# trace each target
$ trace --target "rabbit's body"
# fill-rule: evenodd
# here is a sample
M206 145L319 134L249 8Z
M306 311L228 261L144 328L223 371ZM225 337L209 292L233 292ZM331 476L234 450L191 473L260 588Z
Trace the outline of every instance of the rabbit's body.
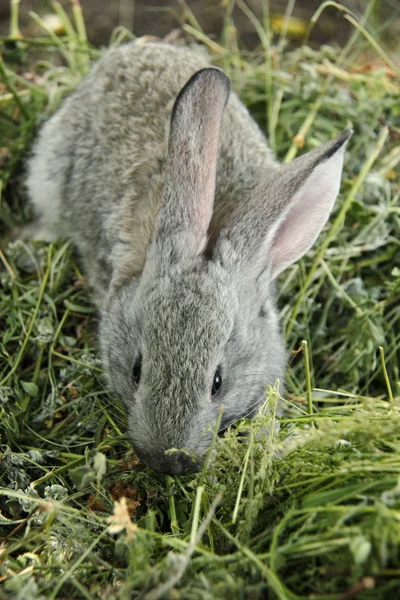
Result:
M197 467L200 455L207 449L220 407L224 406L221 428L255 412L264 398L266 385L284 377L285 353L274 297L274 279L311 246L328 217L339 189L345 147L349 132L282 167L275 162L264 137L235 94L229 94L229 80L219 69L208 68L209 60L203 52L162 43L133 43L108 51L43 128L30 163L28 187L41 219L35 237L69 236L76 242L98 305L102 307L100 333L103 361L112 390L119 394L127 408L129 436L138 454L157 470L178 473Z
M97 303L101 304L109 285L111 275L117 267L120 278L131 278L142 272L147 249L162 196L170 117L174 102L181 88L196 71L211 64L203 51L162 43L141 43L136 42L113 49L97 62L78 88L64 103L61 108L43 127L30 168L28 188L42 220L42 225L35 237L49 239L62 235L73 239L82 256L90 285L94 291ZM258 173L274 167L275 163L264 137L236 95L232 93L223 120L220 143L214 213L211 229L215 236L237 201L245 201L259 178Z

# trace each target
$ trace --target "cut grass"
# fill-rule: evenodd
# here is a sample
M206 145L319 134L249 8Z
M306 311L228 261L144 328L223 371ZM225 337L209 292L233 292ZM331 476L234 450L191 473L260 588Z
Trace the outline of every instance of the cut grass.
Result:
M377 62L362 64L358 58L368 39L359 28L341 53L328 47L285 49L283 37L273 44L267 23L259 24L244 3L237 2L260 33L260 50L241 53L228 7L222 44L209 41L193 18L185 28L208 45L265 131L280 159L288 160L352 125L355 131L346 157L342 191L329 226L306 258L284 274L279 288L282 317L292 355L288 372L285 417L275 416L279 386L266 392L268 405L253 422L244 421L216 441L216 454L201 474L174 478L160 475L139 464L124 435L124 411L105 389L96 343L96 317L71 245L62 241L52 244L5 243L8 232L29 219L29 208L21 185L24 160L39 122L74 87L98 53L88 46L77 0L71 23L57 3L55 7L68 35L29 40L18 37L17 3L13 3L12 39L3 40L0 99L2 185L0 223L2 234L0 308L1 529L4 537L0 552L0 597L27 600L66 598L124 600L130 598L264 598L297 599L396 598L400 593L400 331L399 198L400 80L379 45ZM41 63L33 66L36 51L41 52ZM119 43L125 34L122 30L113 37Z

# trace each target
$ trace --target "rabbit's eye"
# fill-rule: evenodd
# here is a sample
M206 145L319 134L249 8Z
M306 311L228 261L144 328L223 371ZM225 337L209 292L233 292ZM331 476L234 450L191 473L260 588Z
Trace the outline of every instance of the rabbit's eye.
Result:
M220 369L217 369L217 370L214 375L213 383L212 388L212 395L214 396L219 390L221 388L222 382L221 374Z
M133 368L133 372L132 372L134 384L139 385L140 380L141 376L141 357L139 356Z

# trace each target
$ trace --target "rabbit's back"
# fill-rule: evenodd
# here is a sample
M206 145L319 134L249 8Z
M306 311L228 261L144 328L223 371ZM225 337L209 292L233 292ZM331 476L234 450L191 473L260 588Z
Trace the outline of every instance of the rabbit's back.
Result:
M112 273L118 267L119 276L129 278L141 272L162 194L170 115L177 94L194 72L209 65L209 58L200 50L160 43L142 43L134 42L106 52L58 111L43 127L30 162L28 189L41 217L42 227L36 237L53 237L60 234L72 238L79 249L91 284L100 300L106 290ZM220 141L214 214L210 229L212 234L219 229L237 201L244 201L259 179L259 172L275 166L264 137L236 95L232 93L223 119Z

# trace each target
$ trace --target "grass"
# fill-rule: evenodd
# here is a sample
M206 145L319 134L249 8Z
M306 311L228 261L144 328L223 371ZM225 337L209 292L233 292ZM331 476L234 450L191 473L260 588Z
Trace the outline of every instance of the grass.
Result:
M53 6L63 24L64 34L28 40L18 34L18 2L12 2L11 36L2 40L0 99L1 230L0 345L0 527L3 535L0 551L0 597L18 600L165 598L178 599L250 598L339 600L396 598L400 593L400 263L400 176L400 80L398 70L376 39L368 18L354 24L354 33L343 50L287 45L283 35L271 37L267 17L259 23L243 2L236 2L260 34L260 47L250 53L241 50L228 3L222 42L208 39L188 11L186 33L206 43L268 136L277 155L284 161L327 140L349 125L356 131L349 145L340 197L331 220L312 251L282 276L279 299L291 354L284 400L287 409L280 419L275 410L280 385L266 391L266 403L254 422L243 421L215 442L215 454L201 474L174 478L156 474L137 460L124 435L124 412L105 387L96 342L96 318L73 248L66 240L51 244L7 243L10 231L30 219L30 208L23 191L24 161L39 123L76 84L99 52L87 44L79 2L73 2L73 20L69 21L58 3ZM130 36L120 29L112 38L115 44Z

